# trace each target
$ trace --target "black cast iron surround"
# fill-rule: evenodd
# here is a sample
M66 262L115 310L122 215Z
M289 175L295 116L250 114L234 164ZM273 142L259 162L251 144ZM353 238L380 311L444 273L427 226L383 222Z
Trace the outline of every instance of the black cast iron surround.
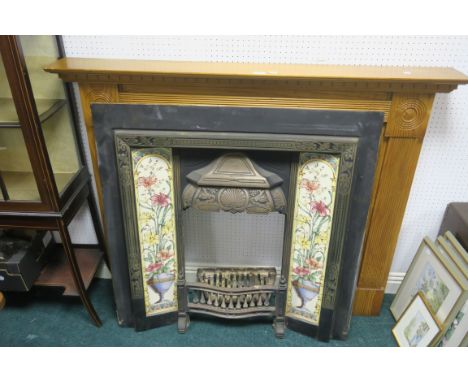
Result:
M185 132L195 134L199 132L226 132L247 134L252 133L270 134L272 139L283 134L359 138L354 169L350 203L344 241L345 245L344 254L341 260L340 278L336 298L333 327L333 337L342 339L346 338L350 324L353 300L358 273L363 237L370 200L377 155L378 144L383 124L383 113L372 112L327 111L317 110L225 107L137 105L119 104L92 104L92 110L100 173L103 186L104 208L110 255L112 264L114 293L119 324L123 326L135 326L137 319L132 304L128 266L121 203L114 139L115 130L128 131L143 130ZM193 167L185 154L181 160L181 175ZM186 154L192 150L205 152L202 157L210 150L187 149ZM278 157L286 157L292 153L281 153ZM278 170L282 165L280 160L274 167ZM307 333L300 325L296 329ZM263 165L269 166L267 157ZM173 317L168 317L167 322L173 321ZM185 176L181 176L182 188ZM262 159L263 152L257 160Z

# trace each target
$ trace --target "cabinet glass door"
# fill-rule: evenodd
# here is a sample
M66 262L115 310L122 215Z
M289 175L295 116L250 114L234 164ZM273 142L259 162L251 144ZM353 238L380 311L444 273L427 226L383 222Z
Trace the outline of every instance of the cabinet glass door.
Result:
M13 99L1 56L0 57L0 201L40 201L40 197L32 169L31 164Z
M60 56L56 38L52 36L19 36L20 40L40 120L52 168L59 193L63 192L82 167L75 138L73 121L68 98L64 83L55 75L45 72L43 67L53 62Z

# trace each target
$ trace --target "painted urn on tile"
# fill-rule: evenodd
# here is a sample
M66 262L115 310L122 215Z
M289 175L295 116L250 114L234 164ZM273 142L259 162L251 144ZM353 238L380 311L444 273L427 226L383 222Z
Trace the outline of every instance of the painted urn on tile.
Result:
M161 273L159 274L155 274L151 279L147 280L147 284L150 286L153 291L157 293L160 299L158 303L163 301L164 295L171 287L175 280L175 276L173 274L165 273Z
M318 285L312 281L299 279L292 282L292 284L297 294L301 300L301 305L297 308L302 308L306 303L314 299L318 294L320 289Z

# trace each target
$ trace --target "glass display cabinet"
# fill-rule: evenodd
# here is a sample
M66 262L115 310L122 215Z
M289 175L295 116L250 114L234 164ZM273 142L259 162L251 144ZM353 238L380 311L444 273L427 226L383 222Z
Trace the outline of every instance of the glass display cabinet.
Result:
M94 323L99 326L100 321L87 295L86 289L90 284L104 253L104 242L97 207L91 193L90 176L84 162L83 146L75 127L77 123L72 90L54 75L44 72L43 67L64 55L61 38L53 36L0 36L0 229L17 228L58 231L62 244L56 246L57 253L42 272L35 284L63 287L65 295L76 295L80 297ZM71 241L68 226L76 213L86 201L89 205L99 246L74 246Z

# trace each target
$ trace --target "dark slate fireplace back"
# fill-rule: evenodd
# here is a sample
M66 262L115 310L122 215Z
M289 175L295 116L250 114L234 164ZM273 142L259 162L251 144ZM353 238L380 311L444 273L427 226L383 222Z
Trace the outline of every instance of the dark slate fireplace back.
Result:
M122 326L134 326L140 330L178 321L179 332L186 331L189 313L200 313L229 318L267 316L273 318L276 335L282 337L285 326L324 340L331 338L346 338L349 328L364 233L370 200L380 135L383 124L383 113L288 109L221 107L94 104L92 110L103 191L105 217L118 319ZM278 280L271 286L263 282L261 276L255 275L260 282L244 284L232 284L233 277L237 281L236 270L230 270L230 280L220 282L223 264L216 264L218 281L188 283L185 274L180 222L181 194L187 183L187 174L210 163L222 154L231 151L242 152L259 167L275 172L283 181L281 185L287 202L282 268ZM315 167L322 177L329 170L329 190L322 191L330 197L328 205L317 198L320 193L317 178L306 172ZM310 209L306 212L315 220L305 222L310 226L330 227L326 232L314 227L306 234L300 226L302 202L310 199ZM152 212L159 215L164 208L164 223L144 226L141 219ZM144 229L157 229L157 240L143 241ZM314 253L316 235L320 236L326 253ZM167 192L153 187L161 180L165 165ZM171 245L162 244L163 232L175 241ZM141 202L144 195L157 204L149 206ZM204 300L214 301L215 306L201 305ZM316 311L310 313L304 310L312 305ZM142 160L147 157L147 167L141 167ZM300 240L304 248L299 250L295 247ZM318 290L314 295L311 280ZM151 252L151 246L156 246L159 250Z

